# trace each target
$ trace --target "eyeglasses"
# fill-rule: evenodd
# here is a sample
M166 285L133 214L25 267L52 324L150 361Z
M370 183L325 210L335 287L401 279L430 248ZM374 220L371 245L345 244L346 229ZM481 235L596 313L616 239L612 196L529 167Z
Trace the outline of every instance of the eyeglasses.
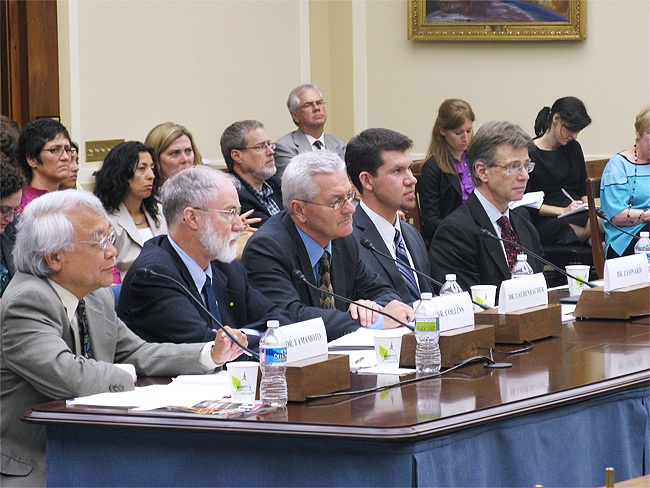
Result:
M60 157L65 150L66 155L71 155L73 150L70 146L55 146L55 147L44 149L43 148L41 152L48 152L52 154L52 155L56 157Z
M312 201L302 200L297 200L304 203L317 205L326 207L330 208L334 210L338 210L347 202L352 202L356 197L356 193L353 189L348 194L346 198L340 198L336 200L333 204L326 204Z
M12 215L14 216L12 217L17 217L22 214L24 208L20 207L0 207L0 212L3 218L4 217L8 217Z
M255 150L260 152L264 151L268 148L272 148L270 149L274 150L276 149L276 143L266 142L250 147L237 148L235 149L242 150Z
M509 165L507 166L495 164L492 166L496 166L505 169L510 175L514 175L521 174L524 169L527 173L531 173L535 167L535 162L530 162L522 165Z
M314 102L307 102L300 106L299 108L306 110L310 110L314 108L315 107L319 107L319 108L325 105L326 103L325 101L321 99Z
M100 249L104 251L108 248L109 244L112 245L115 243L116 237L115 231L111 231L110 234L102 238L98 241L88 241L72 240L76 243L87 244L93 246L99 246Z
M221 213L226 215L226 219L231 223L234 221L235 217L239 217L241 213L241 206L237 206L239 207L234 207L228 210L214 209L205 208L199 207L191 207L197 210L204 211L208 211Z

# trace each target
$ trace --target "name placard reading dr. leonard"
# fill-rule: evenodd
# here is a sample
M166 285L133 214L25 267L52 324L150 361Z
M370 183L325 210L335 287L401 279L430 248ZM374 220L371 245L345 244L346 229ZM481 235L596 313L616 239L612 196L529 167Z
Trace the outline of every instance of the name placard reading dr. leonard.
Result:
M280 330L284 336L287 342L287 364L308 358L328 354L326 330L323 321L320 317L280 327Z
M606 260L604 271L604 291L607 292L648 282L648 262L645 254L637 254L618 258Z
M474 325L474 318L473 305L468 291L463 293L434 297L433 301L437 308L440 314L440 321L439 323L440 331L445 331L472 325Z
M541 272L533 275L507 280L502 282L499 293L499 314L513 312L529 308L548 304L548 297L546 280Z

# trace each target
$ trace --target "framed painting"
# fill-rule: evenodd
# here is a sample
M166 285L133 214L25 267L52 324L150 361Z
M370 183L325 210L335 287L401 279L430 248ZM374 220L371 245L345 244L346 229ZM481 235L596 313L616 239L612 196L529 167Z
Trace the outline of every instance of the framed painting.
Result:
M527 41L550 40L581 40L586 38L586 0L408 0L408 38L414 40L457 41Z

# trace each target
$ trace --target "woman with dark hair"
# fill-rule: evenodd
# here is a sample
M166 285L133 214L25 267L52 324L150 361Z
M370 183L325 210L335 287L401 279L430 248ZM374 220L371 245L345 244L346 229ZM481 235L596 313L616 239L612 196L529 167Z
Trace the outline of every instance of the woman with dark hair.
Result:
M473 124L475 116L469 103L459 99L447 99L441 104L433 127L430 145L426 156L427 160L423 166L420 180L419 191L424 237L428 243L441 221L464 202L474 190L471 178L467 150L473 135Z
M578 134L592 122L583 103L575 97L565 97L557 100L552 107L543 107L536 117L534 128L536 136L534 140L535 148L529 152L529 157L536 165L527 184L526 192L544 191L544 199L540 210L529 208L533 222L539 233L543 244L573 245L586 242L590 237L587 211L581 211L565 217L559 217L582 207L586 200L586 184L587 174L582 149L577 140Z
M4 291L15 271L14 261L12 255L16 237L15 226L17 222L16 218L20 215L22 208L20 205L22 196L22 189L24 185L24 180L18 169L8 162L0 161L0 208L0 298Z
M79 165L78 161L79 157L79 147L77 143L73 141L70 142L71 147L70 162L70 175L64 180L60 182L59 188L60 190L69 189L81 189L78 183L78 179Z
M119 271L119 275L114 275L114 283L120 283L125 274L139 254L145 241L155 236L167 233L167 227L157 197L160 184L160 177L155 166L153 149L137 141L129 141L117 145L109 152L96 176L96 184L94 193L101 201L108 214L110 222L116 234L115 246L117 250L116 267Z

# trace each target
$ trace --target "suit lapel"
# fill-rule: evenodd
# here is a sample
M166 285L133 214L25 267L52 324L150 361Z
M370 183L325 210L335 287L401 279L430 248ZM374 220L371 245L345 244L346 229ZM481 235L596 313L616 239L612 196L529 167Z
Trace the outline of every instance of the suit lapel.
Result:
M223 324L236 327L237 323L236 317L233 316L231 312L231 303L230 296L236 292L230 289L227 277L218 267L218 263L213 261L211 265L213 277L213 288L214 288Z
M456 175L452 175L447 173L443 173L447 179L452 188L458 193L458 195L462 197L462 193L460 185L460 180L458 176Z
M297 262L299 269L304 275L308 282L316 286L316 280L307 251L293 221L287 212L283 217L283 222L289 233L294 244L294 252L293 261ZM316 307L320 306L320 300L317 291L303 284L302 286L306 287L309 296L311 300L311 305Z
M488 254L505 278L510 278L510 271L502 248L500 242L495 239L479 237L481 245L486 249ZM493 233L494 227L483 207L473 192L467 200L468 207L473 218L480 228L484 228Z
M142 247L144 244L142 237L129 213L124 204L125 203L121 203L119 209L118 216L118 220L119 224L125 231L130 237L133 241L137 243Z
M300 130L296 130L293 134L293 139L294 143L298 149L298 153L306 152L312 150L311 144L304 133Z

